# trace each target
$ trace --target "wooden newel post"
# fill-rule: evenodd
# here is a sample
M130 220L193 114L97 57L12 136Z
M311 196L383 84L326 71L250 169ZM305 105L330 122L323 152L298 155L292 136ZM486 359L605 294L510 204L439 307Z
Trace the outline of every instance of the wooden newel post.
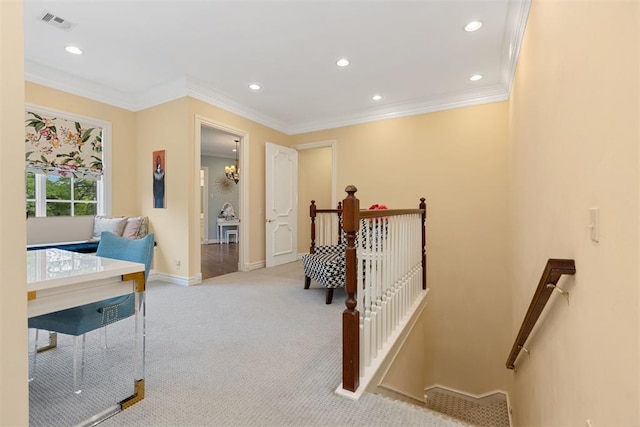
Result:
M338 202L337 208L338 212L337 211L338 219L338 244L342 244L342 237L343 223L342 219L343 213L342 202Z
M346 308L343 312L343 388L354 393L359 385L359 313L356 309L357 302L355 298L357 281L357 264L355 242L359 219L359 200L354 196L358 189L352 185L348 185L345 190L348 194L343 203L343 226L346 236L346 245L345 262L346 266L345 283L347 298L345 303Z
M309 253L314 255L315 251L315 227L316 209L315 200L312 200L310 206L311 229L311 241Z
M425 198L421 198L420 201L419 209L423 210L422 214L422 270L423 274L422 281L422 289L425 290L427 289L427 276L426 253L426 207Z

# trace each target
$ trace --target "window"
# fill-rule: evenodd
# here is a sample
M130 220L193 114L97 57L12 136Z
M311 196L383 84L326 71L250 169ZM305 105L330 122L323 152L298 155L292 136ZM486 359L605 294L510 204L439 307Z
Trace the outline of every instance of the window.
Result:
M69 216L96 215L98 211L98 181L73 177L62 177L55 175L34 174L33 172L26 172L26 207L28 216Z
M71 116L65 113L33 107L27 107L25 124L26 128L26 164L25 187L26 213L29 217L62 216L102 215L110 213L110 193L108 164L110 159L109 149L110 124L86 118Z

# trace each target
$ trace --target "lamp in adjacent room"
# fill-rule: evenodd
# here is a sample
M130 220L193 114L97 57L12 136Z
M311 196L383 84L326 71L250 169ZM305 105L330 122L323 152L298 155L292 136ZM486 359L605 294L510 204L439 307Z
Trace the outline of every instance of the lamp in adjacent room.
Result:
M235 148L236 156L234 165L226 166L225 167L225 173L226 177L230 180L232 180L237 184L239 181L239 177L238 146L239 140L237 139L235 140L236 146L236 150Z

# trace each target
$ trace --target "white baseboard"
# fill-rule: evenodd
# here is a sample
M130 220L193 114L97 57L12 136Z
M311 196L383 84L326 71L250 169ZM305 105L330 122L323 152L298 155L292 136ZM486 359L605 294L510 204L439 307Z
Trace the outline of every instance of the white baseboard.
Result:
M200 284L202 281L202 275L198 274L197 276L189 277L180 276L164 273L158 273L151 271L149 275L149 281L153 280L157 280L173 284L184 286L190 286Z
M245 262L243 271L250 271L265 267L265 261L259 261L257 262L249 263Z
M394 399L420 406L426 406L424 396L416 396L413 394L394 386L383 384L378 384L377 389L382 390L381 394L385 395Z

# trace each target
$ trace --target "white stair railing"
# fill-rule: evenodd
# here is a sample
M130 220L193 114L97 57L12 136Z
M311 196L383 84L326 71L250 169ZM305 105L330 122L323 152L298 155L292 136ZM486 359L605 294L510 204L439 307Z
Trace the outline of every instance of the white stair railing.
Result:
M340 234L339 225L339 216L334 213L324 212L319 212L316 216L316 246L324 246L335 245L339 243L338 240Z
M400 326L400 322L408 315L413 303L422 292L422 277L421 240L422 218L419 214L395 215L383 218L362 219L358 240L357 259L362 261L362 268L358 269L357 292L358 305L361 309L360 324L360 376L364 377L392 335Z
M346 188L348 195L343 201L342 216L346 247L345 254L346 271L345 275L346 307L343 313L343 381L336 393L358 399L376 373L414 315L422 305L427 292L426 281L426 205L422 197L419 209L371 210L359 210L359 201L355 196L356 189L353 185Z

